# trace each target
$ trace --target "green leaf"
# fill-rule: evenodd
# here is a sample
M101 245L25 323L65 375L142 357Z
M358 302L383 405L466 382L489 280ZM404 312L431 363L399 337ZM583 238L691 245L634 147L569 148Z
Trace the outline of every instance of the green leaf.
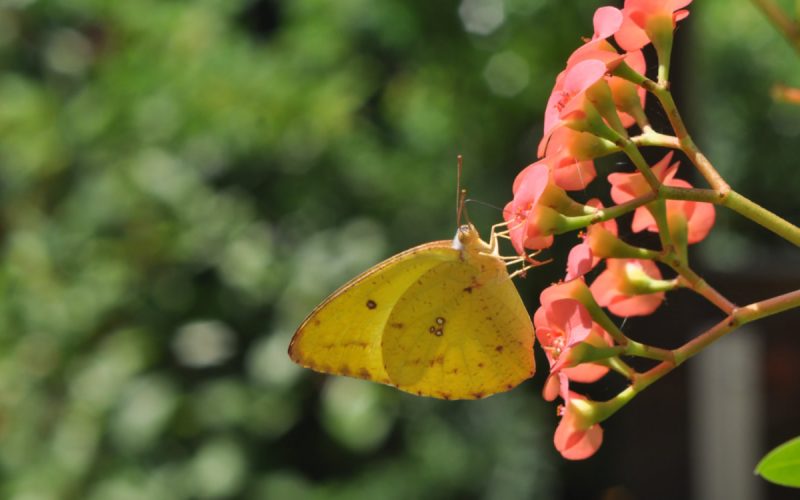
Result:
M777 447L771 451L760 461L756 467L755 472L768 481L785 486L796 487L800 487L800 437L797 437Z

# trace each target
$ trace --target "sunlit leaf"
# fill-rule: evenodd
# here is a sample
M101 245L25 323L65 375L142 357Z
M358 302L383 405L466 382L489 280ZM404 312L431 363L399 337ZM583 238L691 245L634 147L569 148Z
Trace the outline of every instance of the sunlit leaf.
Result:
M786 486L795 487L800 487L800 436L786 442L772 450L760 461L756 467L755 472L767 480L774 483Z

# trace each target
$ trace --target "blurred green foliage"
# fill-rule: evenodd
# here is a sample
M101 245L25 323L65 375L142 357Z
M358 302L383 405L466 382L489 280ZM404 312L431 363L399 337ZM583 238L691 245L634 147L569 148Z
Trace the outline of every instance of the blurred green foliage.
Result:
M536 383L480 402L457 403L417 399L386 387L305 373L290 363L285 351L294 328L319 300L350 277L393 252L428 240L448 238L454 227L455 155L465 155L465 181L473 196L498 205L509 199L511 178L534 157L544 102L565 57L590 31L594 0L463 0L455 3L418 0L197 0L5 0L0 9L0 497L14 499L357 498L550 498L557 485L551 440L553 408L539 403ZM472 216L484 230L500 217L496 210L473 205Z
M771 89L776 83L800 88L800 56L761 12L749 1L706 0L692 3L694 30L690 33L678 31L679 42L685 47L685 69L679 79L685 92L682 109L691 122L697 141L725 179L739 192L795 224L800 219L800 202L797 195L800 178L797 157L797 146L800 141L800 106L772 99ZM718 210L719 222L702 248L705 264L721 271L752 269L752 262L780 264L796 260L796 248L741 217L728 211ZM790 17L794 15L796 2L782 0L778 3Z
M501 204L515 169L530 157L544 96L567 48L577 43L592 2L565 7L556 2L290 1L4 1L0 14L0 230L3 257L0 263L0 495L4 498L172 499L187 498L406 498L547 496L551 486L550 410L539 406L533 387L471 405L420 400L370 383L316 377L291 365L286 355L288 339L305 314L330 290L395 249L432 239L449 238L454 225L454 158L458 151L466 156L466 181L476 196ZM495 221L497 212L475 209L476 220Z

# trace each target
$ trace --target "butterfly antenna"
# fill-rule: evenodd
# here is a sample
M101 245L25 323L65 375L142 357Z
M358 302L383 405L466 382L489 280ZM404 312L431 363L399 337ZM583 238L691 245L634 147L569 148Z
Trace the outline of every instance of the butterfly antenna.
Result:
M461 220L462 214L467 223L471 223L465 203L466 201L467 189L461 189L459 196L458 224L460 228Z
M470 203L475 203L483 205L487 207L492 208L498 211L502 212L505 210L497 206L483 201L478 199L467 198L464 201L465 204Z
M457 211L457 226L460 226L461 222L461 215L463 204L463 199L461 185L461 178L463 162L463 157L459 154L457 157L457 191L456 195Z

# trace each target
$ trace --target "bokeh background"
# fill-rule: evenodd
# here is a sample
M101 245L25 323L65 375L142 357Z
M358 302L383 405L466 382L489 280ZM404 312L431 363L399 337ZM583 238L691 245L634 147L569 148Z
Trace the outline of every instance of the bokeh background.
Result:
M590 32L595 0L335 0L133 0L2 0L0 12L0 497L18 500L455 498L610 499L709 498L706 477L743 475L727 463L703 437L722 429L721 444L749 437L746 477L760 454L798 433L800 319L795 311L765 323L752 342L718 355L711 374L683 368L649 390L607 423L606 443L594 459L577 464L564 462L551 446L556 407L540 400L541 375L506 394L475 402L444 402L413 397L387 387L306 372L290 364L285 352L293 331L313 306L348 278L401 249L430 240L450 238L455 226L455 156L465 156L464 182L475 199L503 206L516 171L534 160L546 98L566 57ZM734 187L792 221L800 219L798 152L800 107L772 102L769 89L775 81L800 86L800 59L748 1L698 0L678 32L674 89L699 143ZM721 212L713 237L692 255L714 284L744 303L798 287L800 267L796 249L749 223ZM626 330L641 340L676 346L713 320L699 302L681 295L669 302L657 319L629 320ZM531 272L519 289L533 311L540 289L560 275L569 236L551 252L557 263ZM732 401L751 409L743 431L712 415L708 428L705 410ZM494 208L472 204L471 217L484 232L501 217ZM742 498L791 498L792 492L756 483ZM619 167L617 157L602 164L601 173ZM733 396L710 384L716 374ZM712 404L702 391L723 396Z

